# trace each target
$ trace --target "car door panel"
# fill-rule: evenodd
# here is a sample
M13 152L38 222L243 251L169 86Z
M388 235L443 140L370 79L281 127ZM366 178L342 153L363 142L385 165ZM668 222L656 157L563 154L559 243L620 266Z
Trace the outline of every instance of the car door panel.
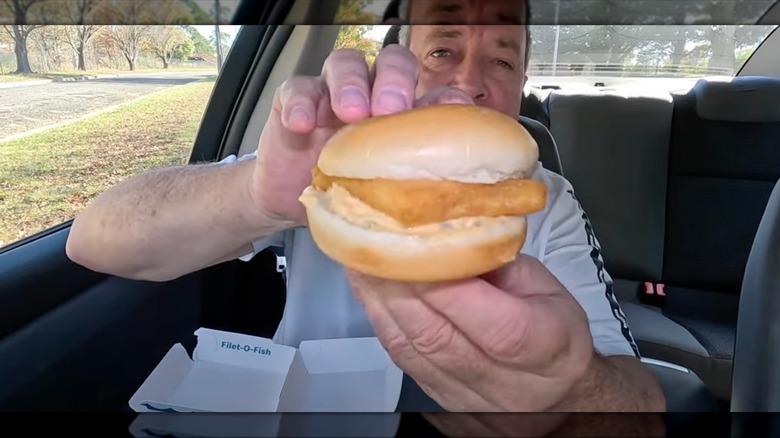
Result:
M126 409L129 397L172 345L190 336L200 323L202 289L198 280L201 275L197 273L172 282L164 283L140 282L117 278L107 278L0 341L0 374L9 378L0 388L0 410L26 410L113 411Z
M72 262L66 257L65 246L71 224L67 222L8 246L0 251L0 411L129 411L128 400L171 347L180 342L191 348L195 341L194 331L201 326L271 337L278 324L284 305L284 279L276 270L276 254L265 250L248 262L231 261L167 282L134 281L91 271ZM226 146L227 133L245 126L252 111L236 110L253 106L292 27L279 31L276 26L257 25L243 28L230 51L213 91L193 147L190 162L214 161L223 155L237 152L240 139Z
M66 256L64 248L70 224L66 225L39 235L25 243L0 253L0 319L0 339L17 330L54 308L93 286L103 279L102 275L74 265Z

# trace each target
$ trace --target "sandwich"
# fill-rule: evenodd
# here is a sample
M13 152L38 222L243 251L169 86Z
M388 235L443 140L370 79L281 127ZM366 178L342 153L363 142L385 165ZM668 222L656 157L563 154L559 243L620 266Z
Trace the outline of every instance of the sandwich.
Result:
M327 141L312 172L312 181L299 198L306 210L309 230L315 243L325 255L348 269L379 278L408 282L441 282L479 276L499 268L515 259L525 243L528 228L526 216L544 210L548 187L530 177L538 161L538 147L532 136L515 120L498 111L472 105L449 104L430 106L373 118L343 127Z

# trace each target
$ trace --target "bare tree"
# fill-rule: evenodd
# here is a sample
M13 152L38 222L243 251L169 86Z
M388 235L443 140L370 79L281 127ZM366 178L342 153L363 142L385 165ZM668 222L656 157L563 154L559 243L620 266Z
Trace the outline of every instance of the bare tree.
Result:
M37 52L39 59L36 64L40 72L45 73L52 71L61 71L64 59L63 53L67 39L67 34L69 30L69 26L49 25L39 27L30 37L29 41L37 47Z
M188 37L183 30L171 25L153 26L149 31L145 46L146 49L162 61L164 70L168 68L176 50L183 44Z
M108 26L103 26L95 35L90 45L93 49L91 55L92 63L99 68L120 69L121 65L118 61L126 62L121 60L122 56L121 51L118 47L114 38L112 29Z
M151 27L139 24L145 22L148 18L151 8L155 3L151 0L135 0L131 1L123 0L108 0L108 6L103 15L111 16L113 22L117 24L110 27L111 35L127 62L131 71L135 71L137 58L142 46L143 41Z
M67 42L77 54L77 69L81 71L86 71L85 50L90 40L100 30L100 25L95 23L95 15L104 4L106 0L72 0L65 3L66 13L70 21L77 25L69 27Z
M43 0L3 0L0 4L5 9L13 16L13 24L2 26L15 42L15 52L17 64L16 74L31 74L32 70L30 65L29 58L27 41L31 32L40 27L40 25L28 24L28 15L32 7L37 3L41 3Z
M125 58L131 71L135 71L137 59L144 40L150 30L150 26L140 25L119 25L111 27L111 34L115 42Z

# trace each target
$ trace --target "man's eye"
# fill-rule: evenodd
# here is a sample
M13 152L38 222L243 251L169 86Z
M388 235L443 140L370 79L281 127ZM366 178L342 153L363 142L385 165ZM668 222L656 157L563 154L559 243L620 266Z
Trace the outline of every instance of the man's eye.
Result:
M440 58L445 57L449 55L449 53L448 51L443 49L439 49L432 52L431 52L430 56L432 56L436 58Z
M502 67L507 69L510 70L514 70L514 67L506 61L500 60L495 61Z

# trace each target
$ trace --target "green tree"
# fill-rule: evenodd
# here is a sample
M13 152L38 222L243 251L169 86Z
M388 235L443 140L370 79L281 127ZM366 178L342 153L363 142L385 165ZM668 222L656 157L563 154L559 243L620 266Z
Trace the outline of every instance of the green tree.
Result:
M168 69L177 49L189 38L183 30L177 27L170 25L164 25L160 26L154 26L149 29L147 36L144 41L144 48L162 61L164 69Z
M381 43L364 36L371 30L372 26L366 25L343 25L340 29L334 48L335 49L342 49L349 48L359 50L365 54L369 65L373 64L376 56L381 48Z
M192 17L193 23L208 23L212 18L208 13L202 9L200 5L198 5L196 1L192 0L180 0L182 4L188 8Z
M191 39L188 35L175 49L173 53L173 59L179 61L185 61L191 56L195 53L195 46Z
M334 20L336 24L371 24L378 23L381 19L381 17L365 11L366 6L374 1L371 0L342 0L340 4Z
M189 37L193 44L194 48L194 53L199 53L206 54L211 56L215 56L215 47L211 45L210 41L205 37L196 29L189 25L183 25L181 27Z

